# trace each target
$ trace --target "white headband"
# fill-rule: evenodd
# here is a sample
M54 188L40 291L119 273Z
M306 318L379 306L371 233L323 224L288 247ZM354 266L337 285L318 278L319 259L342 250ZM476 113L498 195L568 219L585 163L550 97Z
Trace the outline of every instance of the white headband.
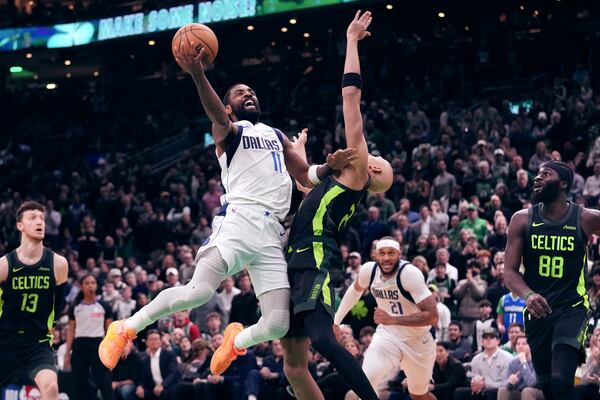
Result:
M378 251L382 248L386 248L388 247L393 248L398 251L400 251L400 247L399 243L395 240L391 239L382 239L384 240L379 240L376 245L376 250Z

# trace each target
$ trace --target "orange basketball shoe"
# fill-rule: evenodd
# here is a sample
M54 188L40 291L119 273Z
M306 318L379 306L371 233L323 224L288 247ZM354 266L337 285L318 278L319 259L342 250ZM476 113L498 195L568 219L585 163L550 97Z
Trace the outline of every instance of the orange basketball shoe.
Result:
M133 328L128 328L123 325L124 320L119 320L111 323L108 328L105 336L99 347L98 352L101 362L110 370L114 369L123 354L127 356L132 346L132 341L136 338L136 334Z
M221 375L239 355L245 355L248 351L245 349L240 350L235 348L234 343L235 338L244 328L242 324L236 322L228 325L224 332L224 343L217 349L213 355L210 366L211 373L214 375Z

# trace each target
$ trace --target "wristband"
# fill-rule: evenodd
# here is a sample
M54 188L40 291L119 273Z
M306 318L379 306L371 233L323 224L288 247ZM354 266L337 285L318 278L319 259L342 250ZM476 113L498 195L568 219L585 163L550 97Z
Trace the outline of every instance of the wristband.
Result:
M526 300L532 295L536 293L532 290L529 290L524 296L524 301L528 301Z
M360 74L356 73L346 73L343 75L342 84L342 88L349 86L354 86L358 88L358 89L362 89L362 79Z
M308 178L311 183L315 186L317 185L321 182L317 174L318 165L311 165L308 170Z

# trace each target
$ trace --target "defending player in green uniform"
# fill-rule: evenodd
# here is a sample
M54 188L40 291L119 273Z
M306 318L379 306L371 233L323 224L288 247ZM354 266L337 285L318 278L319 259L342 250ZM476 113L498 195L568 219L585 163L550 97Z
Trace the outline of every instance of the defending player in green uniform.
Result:
M336 340L333 329L334 305L334 293L330 280L329 269L340 268L341 259L338 240L339 232L353 215L368 190L385 192L391 184L393 174L389 163L381 158L369 156L366 140L363 135L363 126L360 105L362 83L358 53L358 41L370 35L367 29L371 21L371 15L368 11L361 15L359 10L347 30L348 44L342 84L343 110L347 146L356 149L358 156L335 177L330 176L320 181L312 167L309 171L311 182L315 185L301 205L292 223L287 253L288 275L290 281L293 318L290 323L290 330L282 343L284 348L285 372L294 390L297 399L323 400L323 395L308 372L308 338L315 349L328 359L351 389L364 400L378 399L376 394L358 363Z

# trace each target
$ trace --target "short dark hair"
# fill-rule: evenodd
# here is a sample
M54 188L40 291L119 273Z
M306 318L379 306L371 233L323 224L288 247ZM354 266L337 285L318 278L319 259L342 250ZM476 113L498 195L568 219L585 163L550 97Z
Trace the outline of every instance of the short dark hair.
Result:
M238 82L231 86L225 93L222 99L223 105L225 105L225 106L230 104L229 98L230 96L230 94L233 88L240 85L245 85L245 84Z
M147 338L152 334L156 334L160 336L162 339L162 334L159 330L155 329L149 329L146 335L146 339Z
M523 332L525 331L524 326L523 324L514 322L516 323L509 324L508 330L509 332L511 328L515 327L519 327L519 329Z
M23 215L26 211L37 210L42 212L45 213L46 209L41 203L34 201L27 201L22 204L17 211L16 216L16 221L21 223Z
M521 335L518 335L515 342L518 341L518 340L523 338L528 341L528 339L527 335L523 334L519 334Z
M212 318L217 318L222 321L222 318L220 313L216 312L211 312L206 315L206 321L207 321Z
M492 307L492 304L490 300L486 299L484 299L479 303L479 307Z
M458 327L461 332L463 328L461 323L459 321L455 320L454 320L450 322L449 326L454 325Z
M440 346L444 348L445 350L449 351L451 347L449 342L447 341L441 341L436 343L436 346Z
M359 334L359 338L361 338L368 335L374 335L375 331L375 329L371 326L366 326L361 329Z

